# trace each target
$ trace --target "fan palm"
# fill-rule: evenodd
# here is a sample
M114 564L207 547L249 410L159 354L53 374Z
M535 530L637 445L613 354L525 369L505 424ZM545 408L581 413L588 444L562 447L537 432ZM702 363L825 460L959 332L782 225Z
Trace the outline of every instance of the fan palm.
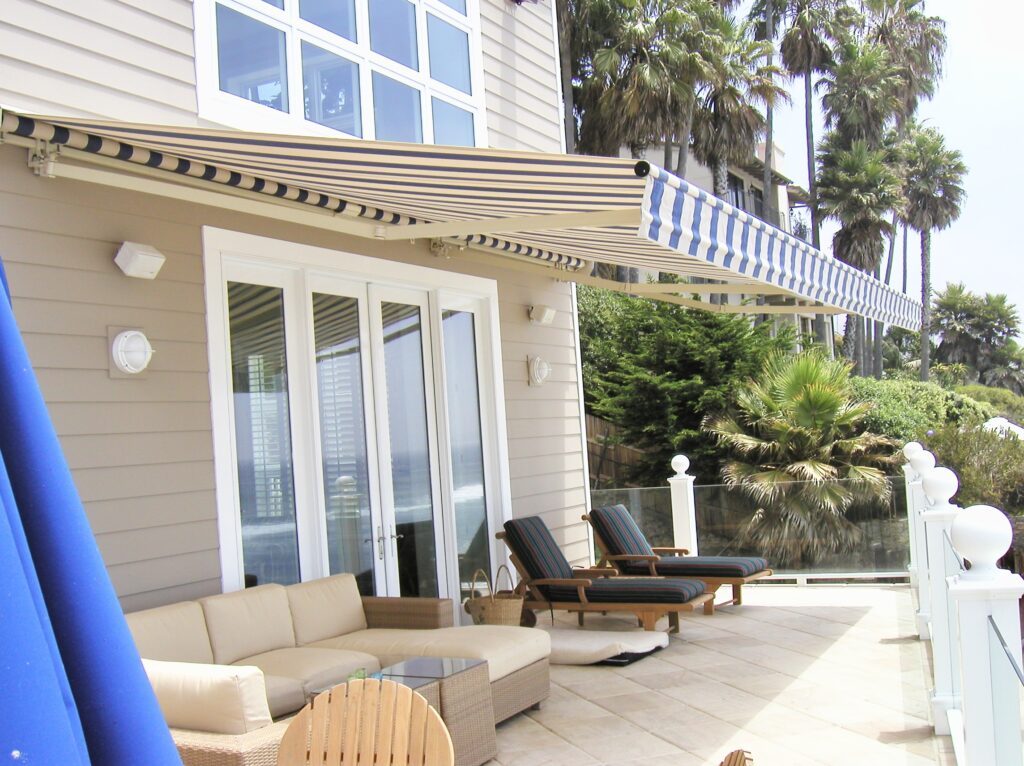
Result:
M887 127L900 110L900 74L884 47L875 43L846 40L838 47L836 59L818 85L826 90L822 100L825 113L826 127L832 129L847 142L864 141L874 147L880 146Z
M979 346L979 334L978 319L981 308L981 301L978 296L968 291L963 283L949 283L943 292L936 295L933 305L933 326L941 337L941 341L936 351L936 358L943 363L963 363L977 369Z
M693 121L693 150L696 158L712 170L714 194L720 197L727 196L727 169L729 163L743 163L749 161L764 130L765 119L759 108L789 99L787 92L775 81L782 77L781 68L765 61L771 43L753 39L750 23L740 23L723 14L719 14L713 38L713 44L703 82L697 91L697 105Z
M931 323L931 285L930 264L932 231L945 229L959 217L964 197L963 179L968 170L959 151L948 149L942 135L933 128L916 129L909 142L906 151L906 174L903 193L906 201L905 219L921 236L922 280L921 380L928 381Z
M845 514L854 503L888 498L887 468L891 467L896 444L890 438L865 432L863 422L872 405L854 399L850 385L848 363L830 359L818 348L796 355L774 354L769 358L759 379L747 382L737 396L736 404L731 413L705 421L704 429L733 454L721 470L725 483L738 488L759 506L744 528L744 537L770 558L794 564L816 561L825 552L846 550L858 540L860 534Z

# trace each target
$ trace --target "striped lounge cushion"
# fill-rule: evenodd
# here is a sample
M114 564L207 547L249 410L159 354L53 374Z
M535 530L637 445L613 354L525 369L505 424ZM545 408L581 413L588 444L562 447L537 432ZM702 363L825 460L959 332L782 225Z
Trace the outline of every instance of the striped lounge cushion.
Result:
M683 604L702 594L705 589L703 583L698 580L676 579L658 579L602 578L593 580L593 584L585 589L587 601L597 603L638 603ZM554 602L578 602L578 589L570 586L547 586L547 596Z
M504 527L507 542L511 550L522 564L531 579L570 579L574 576L571 567L541 518L534 516L505 521Z
M665 576L698 577L746 577L769 568L765 558L753 557L697 556L692 557L664 556L656 564L657 575ZM641 575L649 574L648 564L645 562L625 563L624 573Z
M591 519L598 534L606 544L610 555L654 555L651 546L624 505L619 504L596 509L591 512Z

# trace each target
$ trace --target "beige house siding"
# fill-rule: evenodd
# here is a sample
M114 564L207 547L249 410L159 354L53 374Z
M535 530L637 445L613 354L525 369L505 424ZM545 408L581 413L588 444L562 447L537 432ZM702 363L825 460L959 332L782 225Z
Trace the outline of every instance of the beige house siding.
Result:
M501 256L455 255L450 261L433 257L424 246L361 240L299 226L65 180L37 178L28 170L25 149L0 146L0 247L13 291L15 312L102 553L125 609L131 610L221 590L214 479L200 226L207 225L497 279L511 475L512 516L542 514L573 561L587 560L586 530L578 520L585 507L585 487L570 286L549 277L503 269ZM109 327L144 328L157 350L149 370L136 379L110 378L107 338ZM112 262L119 244L127 239L149 243L167 255L167 263L155 281L126 279ZM553 365L551 379L542 387L527 386L526 356L539 353ZM535 327L527 320L527 306L544 302L559 311L553 326Z
M192 8L191 0L163 0L156 2L121 0L79 0L73 3L56 0L5 0L0 3L0 104L36 113L117 117L117 119L182 124L196 123L195 70L193 52Z
M510 0L480 0L480 16L489 146L496 148L553 152L562 152L561 106L559 96L557 38L550 5L546 2L517 5Z

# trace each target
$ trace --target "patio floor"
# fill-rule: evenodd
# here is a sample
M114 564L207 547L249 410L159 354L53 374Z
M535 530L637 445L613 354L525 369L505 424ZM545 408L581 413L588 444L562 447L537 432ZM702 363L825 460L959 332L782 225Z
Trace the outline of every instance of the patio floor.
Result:
M950 738L933 736L927 705L926 649L916 638L910 589L905 586L802 586L764 585L745 588L743 607L726 607L713 616L687 615L667 648L628 667L590 666L552 666L552 694L540 710L517 716L498 727L498 757L488 766L590 765L700 766L715 764L729 751L741 748L751 751L756 766L954 764ZM587 617L588 626L609 629L630 627L631 623L621 616ZM576 619L564 615L555 617L571 627Z

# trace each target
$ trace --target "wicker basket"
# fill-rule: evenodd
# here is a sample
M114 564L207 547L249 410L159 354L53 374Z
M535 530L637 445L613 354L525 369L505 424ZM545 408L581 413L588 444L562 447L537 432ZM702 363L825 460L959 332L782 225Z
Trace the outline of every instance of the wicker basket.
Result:
M524 598L514 592L514 584L508 567L504 564L499 567L493 586L484 569L475 570L473 577L473 592L476 593L476 585L482 579L488 588L488 595L468 597L464 603L465 610L472 618L475 625L494 625L519 626L522 613ZM513 590L505 591L494 591L501 574L503 569Z

